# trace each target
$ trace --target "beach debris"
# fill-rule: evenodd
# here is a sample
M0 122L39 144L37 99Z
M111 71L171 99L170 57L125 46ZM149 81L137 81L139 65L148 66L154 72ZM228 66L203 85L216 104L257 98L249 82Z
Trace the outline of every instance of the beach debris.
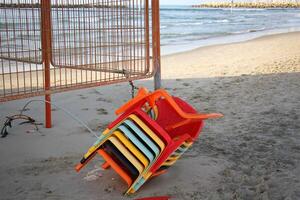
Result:
M25 120L22 122L18 124L20 125L27 124L31 124L35 126L36 131L39 131L38 125L42 125L42 123L37 123L36 120L31 117L28 116L23 114L19 114L17 115L9 116L5 117L8 119L4 122L4 124L1 130L1 134L0 132L2 138L6 137L8 134L8 128L12 128L12 122L16 120ZM30 132L32 132L31 130ZM27 132L28 134L28 131Z
M102 177L102 174L98 174L96 175L95 174L88 176L84 177L84 181L85 180L89 182L91 181L95 181L100 177Z
M84 180L89 181L94 181L98 179L103 176L102 173L99 172L104 170L103 169L98 167L88 172L86 176L85 175Z

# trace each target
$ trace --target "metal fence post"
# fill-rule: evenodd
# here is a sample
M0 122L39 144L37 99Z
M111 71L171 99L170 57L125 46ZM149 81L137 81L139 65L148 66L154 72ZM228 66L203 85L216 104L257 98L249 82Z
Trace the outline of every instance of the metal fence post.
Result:
M45 98L46 101L45 106L45 126L46 128L50 128L52 127L51 104L49 103L51 100L50 92L51 87L50 82L50 71L51 49L51 1L49 0L41 0L41 24L42 46L43 63L44 67L44 76Z
M159 0L152 0L152 31L153 51L153 65L155 69L154 82L154 89L156 90L161 88L161 66L160 39L160 11Z

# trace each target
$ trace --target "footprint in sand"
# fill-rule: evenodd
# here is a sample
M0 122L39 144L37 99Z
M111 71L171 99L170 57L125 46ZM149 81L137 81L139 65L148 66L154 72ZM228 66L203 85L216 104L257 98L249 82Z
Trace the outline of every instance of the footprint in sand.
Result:
M96 99L96 101L99 101L108 103L112 103L112 100L99 97L99 98Z
M183 83L182 85L186 87L190 86L190 84L188 83Z
M97 108L98 115L107 115L108 114L107 110L103 108L99 108L98 110Z
M102 93L97 90L93 90L88 93L92 94L103 95Z
M89 98L81 94L77 95L81 98L79 99L86 99Z
M202 99L201 95L194 95L196 96L192 96L191 99L192 100L197 100Z

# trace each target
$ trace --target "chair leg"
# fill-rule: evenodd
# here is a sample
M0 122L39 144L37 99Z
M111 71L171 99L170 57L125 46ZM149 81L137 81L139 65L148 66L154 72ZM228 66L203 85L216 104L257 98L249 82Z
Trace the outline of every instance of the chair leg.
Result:
M105 170L110 168L111 167L108 162L104 162L101 166L103 170L104 169Z
M152 174L151 178L153 178L161 175L167 173L167 170L162 170L157 172L156 172L153 174Z
M103 149L99 149L97 152L103 157L106 162L108 162L110 166L114 169L115 172L119 174L128 185L128 187L130 187L132 183L132 179L131 178L117 163L111 158L109 154L106 153Z

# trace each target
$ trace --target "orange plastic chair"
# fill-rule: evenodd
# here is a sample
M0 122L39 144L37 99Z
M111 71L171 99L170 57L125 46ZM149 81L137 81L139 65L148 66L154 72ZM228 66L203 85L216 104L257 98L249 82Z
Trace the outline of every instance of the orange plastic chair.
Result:
M104 158L108 165L112 167L122 178L127 184L129 188L130 187L132 183L132 180L130 176L110 157L110 155L106 153L103 149L99 149L97 152Z

